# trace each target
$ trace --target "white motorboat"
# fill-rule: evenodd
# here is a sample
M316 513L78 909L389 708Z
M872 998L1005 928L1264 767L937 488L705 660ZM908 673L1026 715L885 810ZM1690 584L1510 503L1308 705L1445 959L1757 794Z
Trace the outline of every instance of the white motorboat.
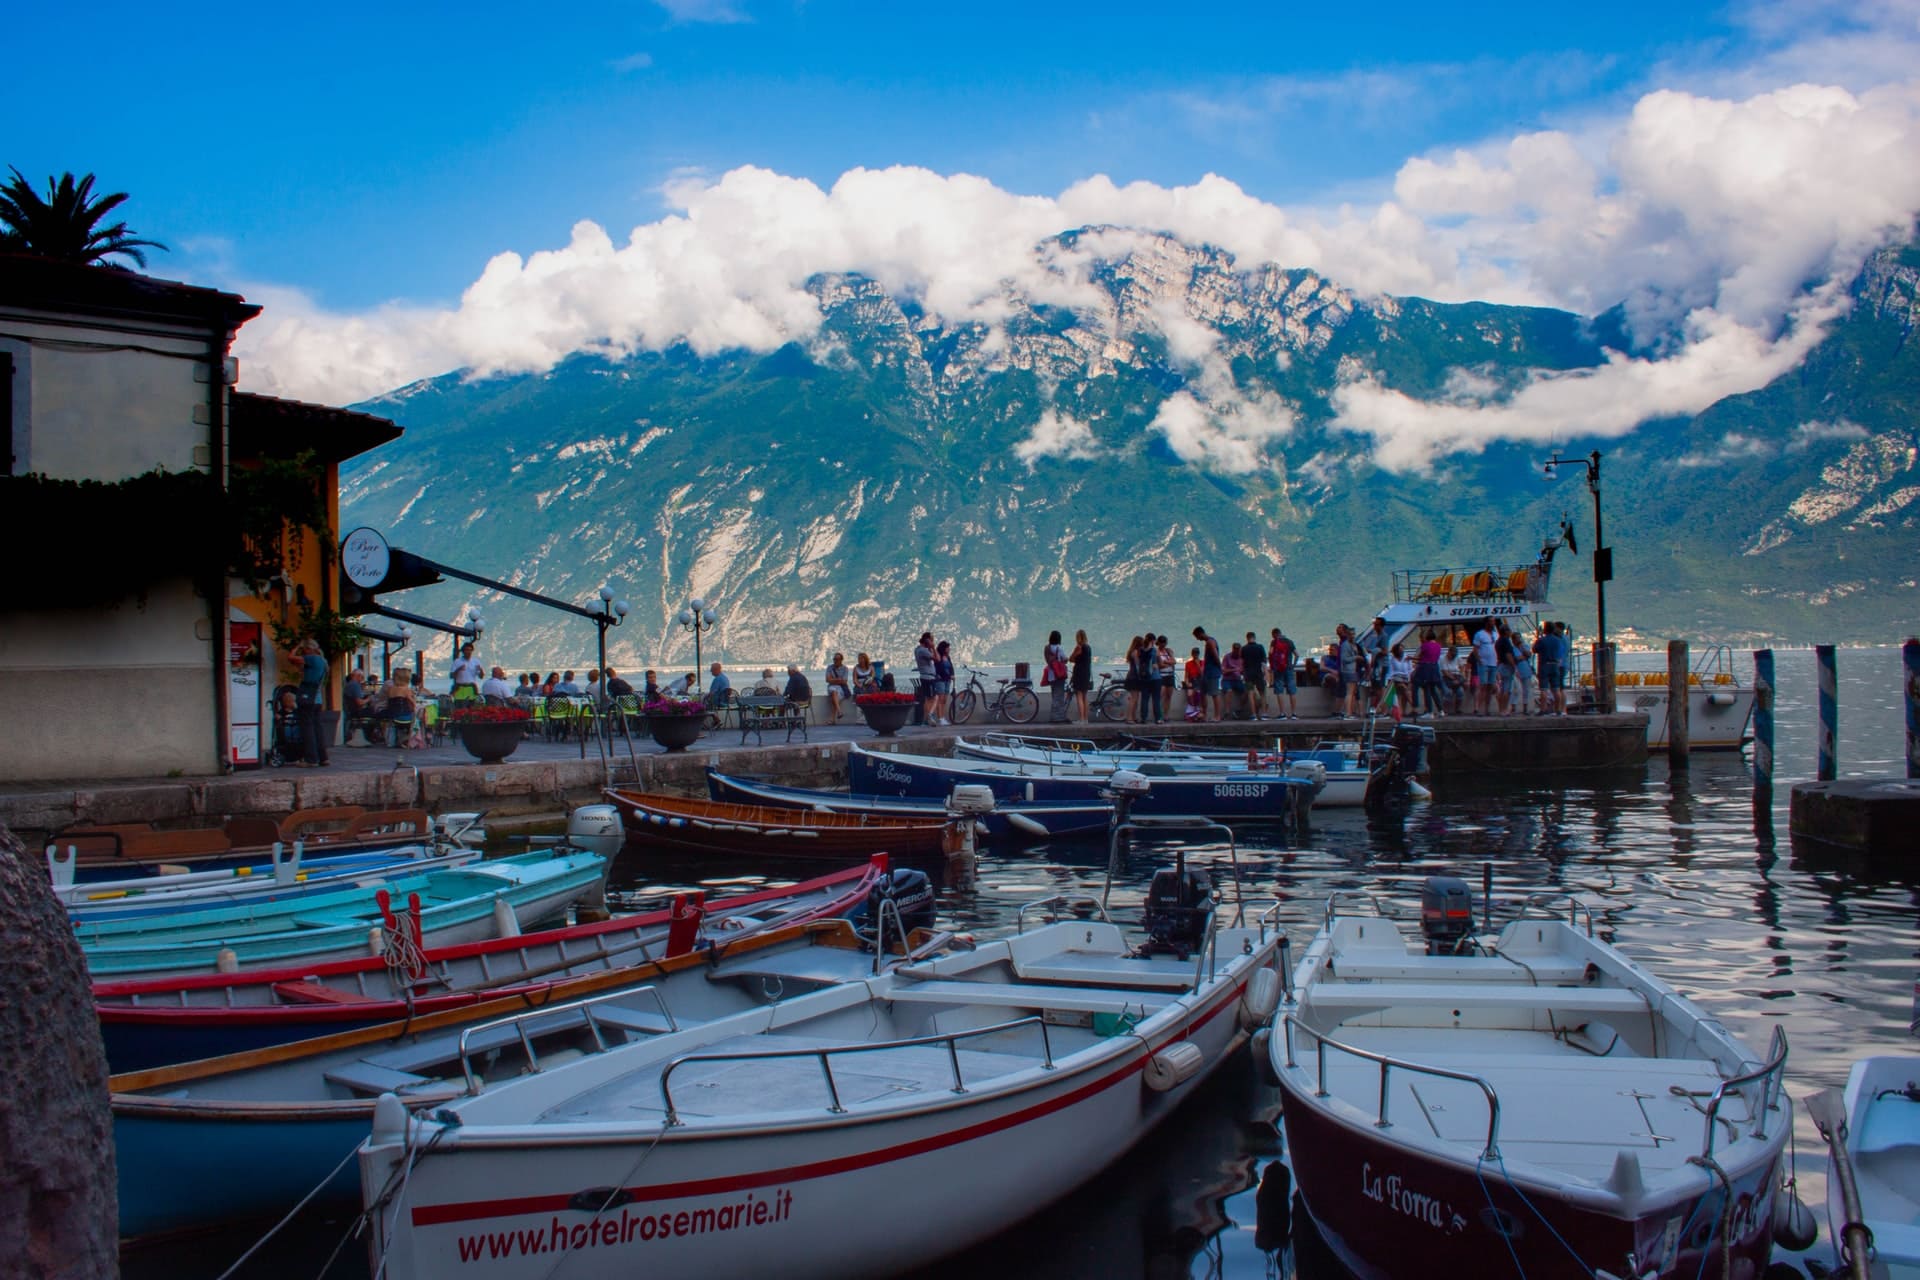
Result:
M1792 1122L1781 1092L1787 1045L1777 1026L1767 1058L1756 1060L1725 1028L1607 944L1568 918L1517 918L1490 940L1474 939L1472 895L1460 880L1435 876L1422 894L1423 947L1383 915L1350 913L1336 896L1265 1045L1282 1090L1286 1138L1298 1189L1327 1243L1361 1276L1610 1275L1628 1278L1759 1274L1767 1266L1782 1153Z
M1081 740L1028 738L992 733L955 742L955 757L994 762L1044 766L1103 775L1119 769L1131 769L1150 776L1164 769L1176 776L1210 775L1230 771L1258 773L1270 771L1322 785L1312 801L1315 809L1363 806L1373 771L1363 761L1359 742L1320 743L1311 748L1288 748L1281 742L1272 749L1230 750L1165 746L1105 748Z
M1818 1094L1807 1102L1829 1143L1840 1142L1827 1179L1829 1231L1841 1275L1850 1272L1848 1225L1864 1226L1870 1234L1867 1274L1892 1280L1920 1279L1920 1055L1891 1055L1866 1058L1853 1064L1839 1107L1822 1107ZM1849 1213L1843 1198L1849 1180L1857 1193L1857 1211Z
M1197 868L1161 872L1148 899L1148 947L1138 949L1095 899L1047 906L1069 916L966 951L893 966L846 948L822 945L717 970L717 990L756 994L756 1007L730 1010L699 991L670 999L676 1029L496 1086L411 1117L399 1098L382 1099L359 1161L376 1273L396 1277L548 1277L561 1265L570 1279L651 1275L834 1277L908 1271L1022 1220L1109 1164L1165 1116L1277 1003L1283 940L1265 915L1249 921L1244 903L1215 903Z

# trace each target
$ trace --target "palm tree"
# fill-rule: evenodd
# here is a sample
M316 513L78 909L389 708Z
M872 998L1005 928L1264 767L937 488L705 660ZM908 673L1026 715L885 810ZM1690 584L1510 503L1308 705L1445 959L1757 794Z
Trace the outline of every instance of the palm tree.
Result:
M0 186L0 251L13 251L89 265L103 264L106 259L122 254L143 268L146 264L143 248L167 249L162 243L135 237L124 222L100 226L105 217L129 198L125 192L93 197L95 177L92 173L77 180L71 172L47 180L46 197L41 197L17 169L10 167L12 180Z

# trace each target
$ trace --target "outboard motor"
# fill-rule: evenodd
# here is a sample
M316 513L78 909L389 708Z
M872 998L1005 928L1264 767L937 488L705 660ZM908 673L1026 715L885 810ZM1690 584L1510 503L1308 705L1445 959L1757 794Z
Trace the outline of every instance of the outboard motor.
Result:
M1402 723L1394 728L1392 743L1398 758L1400 771L1406 776L1421 775L1427 773L1427 751L1434 738L1434 729L1424 725Z
M577 807L568 816L566 841L571 846L602 855L610 862L619 854L625 842L626 835L619 810L611 804L594 804Z
M1460 952L1473 933L1475 912L1471 887L1461 878L1449 876L1429 876L1423 882L1421 898L1421 922L1429 956L1455 955Z
M1144 923L1149 938L1139 951L1144 957L1164 952L1184 961L1204 943L1207 923L1214 896L1211 878L1203 868L1186 866L1183 854L1174 867L1161 869L1154 874L1146 897Z
M878 879L855 917L856 926L862 937L872 942L879 939L884 911L886 940L890 944L904 939L894 937L894 913L897 909L900 927L909 935L914 929L932 929L935 923L935 890L930 877L923 871L905 867L893 869ZM890 901L894 909L885 908Z

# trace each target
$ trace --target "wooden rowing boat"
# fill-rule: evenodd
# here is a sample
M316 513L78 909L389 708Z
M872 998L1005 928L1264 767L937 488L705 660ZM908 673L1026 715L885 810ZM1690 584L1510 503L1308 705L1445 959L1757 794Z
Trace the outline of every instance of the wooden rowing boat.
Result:
M620 810L631 840L639 844L745 856L790 856L837 859L863 858L882 852L902 857L929 857L958 851L961 843L956 823L948 818L914 817L777 808L610 788L604 793Z

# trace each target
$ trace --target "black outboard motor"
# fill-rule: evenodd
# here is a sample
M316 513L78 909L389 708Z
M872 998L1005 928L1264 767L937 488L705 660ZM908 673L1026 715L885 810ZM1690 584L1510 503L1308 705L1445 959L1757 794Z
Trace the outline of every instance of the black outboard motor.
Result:
M1392 740L1402 774L1407 776L1424 775L1427 771L1427 751L1435 732L1428 726L1403 723L1394 728Z
M1421 899L1421 922L1429 956L1453 955L1461 952L1471 937L1474 927L1474 905L1471 889L1463 879L1450 876L1428 876L1423 883Z
M894 868L874 883L864 904L856 911L855 924L862 937L872 941L878 939L883 922L889 946L901 941L916 928L931 929L935 922L935 890L928 874L915 868ZM896 938L894 918L895 909L903 934ZM893 903L893 909L887 909L885 903Z
M1182 854L1175 867L1158 869L1151 881L1145 904L1144 923L1149 939L1139 951L1144 957L1164 952L1184 961L1205 942L1207 922L1214 896L1211 878L1203 868L1187 868Z

